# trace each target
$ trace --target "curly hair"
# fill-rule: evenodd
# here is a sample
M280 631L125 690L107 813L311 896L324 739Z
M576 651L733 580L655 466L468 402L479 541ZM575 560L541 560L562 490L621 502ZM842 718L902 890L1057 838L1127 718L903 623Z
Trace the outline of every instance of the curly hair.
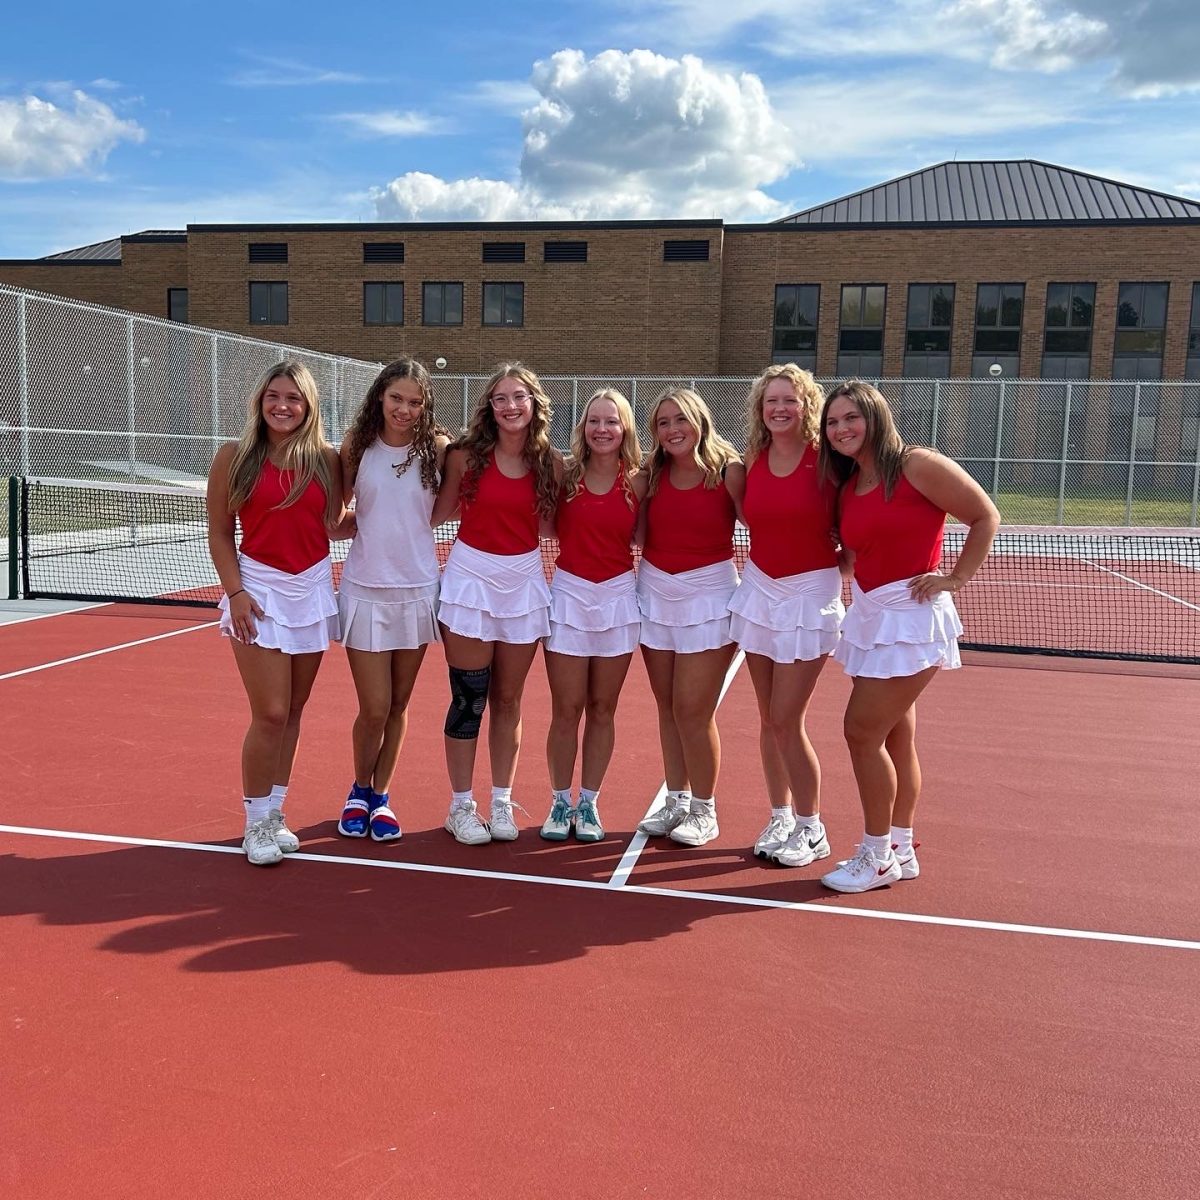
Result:
M658 437L655 424L660 407L668 401L675 403L697 435L697 442L693 452L694 463L703 473L703 486L709 490L721 484L724 468L730 463L739 461L739 455L735 447L716 432L709 409L697 392L689 388L675 387L666 389L656 398L648 417L649 434L654 445L646 464L648 484L647 495L652 496L656 494L661 475L668 462L668 457Z
M818 469L822 482L832 479L840 488L856 471L855 461L834 448L828 437L825 424L829 409L834 401L840 398L848 399L863 416L865 424L865 444L872 454L875 468L884 489L885 499L890 499L901 474L910 449L900 438L889 403L875 386L853 378L841 384L828 393L821 412Z
M420 387L423 401L421 413L413 428L412 452L419 460L421 487L428 491L436 491L438 484L437 455L437 436L449 437L449 432L435 422L432 382L429 372L420 362L408 356L402 356L382 369L371 385L354 415L345 435L350 471L356 471L364 453L380 435L384 427L383 399L389 387L398 380L411 379Z
M562 481L562 492L567 501L572 500L581 490L591 450L586 440L586 422L592 404L599 400L610 400L616 408L623 434L618 453L621 471L621 482L626 501L631 509L636 507L636 499L629 481L641 465L642 453L637 435L634 414L626 397L614 388L603 388L593 393L584 406L572 435L570 453Z
M329 446L325 439L317 385L308 367L296 360L285 360L272 365L259 379L247 400L247 417L229 467L228 508L236 513L247 501L267 460L270 448L266 424L262 414L262 400L272 381L281 377L289 379L306 401L306 411L299 428L284 441L280 449L284 469L292 474L290 491L278 507L285 508L297 502L314 478L326 493L326 519L331 522L336 519L341 507L341 495L334 495L332 475L325 453Z
M771 443L771 433L764 420L762 409L766 389L773 380L783 378L790 383L802 408L801 423L802 438L816 449L820 444L820 422L823 394L811 373L793 363L770 365L753 381L747 401L747 438L746 461L749 466Z
M548 519L553 517L557 505L558 485L555 474L556 455L550 440L551 407L549 399L535 373L519 362L500 363L485 384L478 397L466 431L454 446L465 451L467 460L460 493L461 502L469 504L475 499L480 478L499 439L499 430L491 403L492 390L503 378L517 379L532 397L532 419L526 430L526 439L522 457L533 472L538 514Z

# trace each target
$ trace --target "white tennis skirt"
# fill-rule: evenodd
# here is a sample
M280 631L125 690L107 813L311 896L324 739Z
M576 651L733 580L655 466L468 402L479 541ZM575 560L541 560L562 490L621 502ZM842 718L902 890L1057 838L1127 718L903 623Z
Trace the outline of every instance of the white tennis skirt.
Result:
M323 652L338 634L337 603L334 593L330 560L326 558L299 574L293 575L259 562L245 555L239 555L239 563L242 585L263 610L264 617L255 617L256 635L252 644L290 654ZM233 637L227 596L219 602L221 634Z
M480 551L459 540L452 547L442 579L438 618L446 628L460 635L484 641L524 644L539 641L550 633L549 615L550 591L545 579L540 549L517 555L498 555Z
M841 597L841 573L835 566L775 579L747 560L740 583L729 601L731 636L743 650L784 664L817 659L832 652L838 642L838 633L845 611Z
M356 583L343 577L338 596L340 639L347 648L363 651L380 652L418 648L441 639L437 621L438 583L409 587L374 587Z
M581 657L617 657L631 653L638 646L641 624L636 587L636 577L632 570L602 582L592 582L557 568L551 582L550 633L543 643L547 651Z
M692 653L719 648L732 642L728 606L730 598L739 581L732 559L673 575L663 572L642 559L637 572L637 593L641 617L640 643L647 648Z
M841 638L833 655L851 677L892 678L912 675L932 666L954 669L961 666L957 639L964 630L949 592L938 592L931 601L921 602L913 599L906 578L863 593L857 582L852 584L852 602L842 625Z

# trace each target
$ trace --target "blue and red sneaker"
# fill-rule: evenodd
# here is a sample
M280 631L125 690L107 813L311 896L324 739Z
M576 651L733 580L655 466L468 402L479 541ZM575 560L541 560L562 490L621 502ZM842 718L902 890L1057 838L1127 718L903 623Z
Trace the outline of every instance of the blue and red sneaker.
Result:
M337 828L339 833L347 837L363 838L367 836L370 817L371 804L374 794L370 787L364 787L354 783L345 803Z
M372 792L370 804L369 821L370 835L373 840L380 842L399 839L402 835L402 830L394 813L388 805L388 793L378 794Z

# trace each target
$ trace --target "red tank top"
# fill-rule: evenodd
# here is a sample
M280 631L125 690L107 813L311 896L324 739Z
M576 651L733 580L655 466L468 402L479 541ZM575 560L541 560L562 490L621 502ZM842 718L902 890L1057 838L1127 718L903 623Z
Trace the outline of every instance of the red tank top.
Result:
M702 482L689 489L679 490L671 484L669 466L660 472L656 494L648 499L647 530L643 558L657 568L667 574L678 574L730 559L733 553L733 536L736 517L735 508L722 480L715 488L706 488Z
M750 560L767 575L777 579L837 565L836 549L830 535L833 524L833 501L836 491L831 482L823 487L818 483L817 452L809 445L795 470L785 477L774 476L769 467L769 451L764 450L755 460L747 474L743 511L750 534Z
M844 545L855 553L855 578L862 591L871 591L886 584L911 578L934 570L940 564L946 513L927 499L901 474L890 501L885 501L882 483L862 496L854 495L854 477L844 485L841 495L841 534Z
M289 574L300 574L329 555L329 539L325 527L326 493L315 477L296 502L285 508L279 508L291 489L292 472L282 471L267 460L250 495L237 513L242 528L241 551L252 559Z
M497 555L515 555L527 553L539 547L537 500L532 469L516 480L505 476L496 465L493 454L479 477L476 492L472 501L462 504L458 537L474 549Z
M623 470L610 489L602 495L592 494L582 482L574 498L560 500L557 511L557 534L560 548L556 566L572 574L595 583L603 582L630 571L633 564L631 544L637 519L638 502L626 488Z

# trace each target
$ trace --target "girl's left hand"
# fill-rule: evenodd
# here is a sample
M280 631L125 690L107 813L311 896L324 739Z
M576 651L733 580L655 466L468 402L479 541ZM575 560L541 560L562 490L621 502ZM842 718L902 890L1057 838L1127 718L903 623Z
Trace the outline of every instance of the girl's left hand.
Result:
M952 574L947 576L936 572L918 575L909 581L910 592L913 598L920 602L927 602L932 600L935 595L941 592L955 593L962 587L962 580Z

